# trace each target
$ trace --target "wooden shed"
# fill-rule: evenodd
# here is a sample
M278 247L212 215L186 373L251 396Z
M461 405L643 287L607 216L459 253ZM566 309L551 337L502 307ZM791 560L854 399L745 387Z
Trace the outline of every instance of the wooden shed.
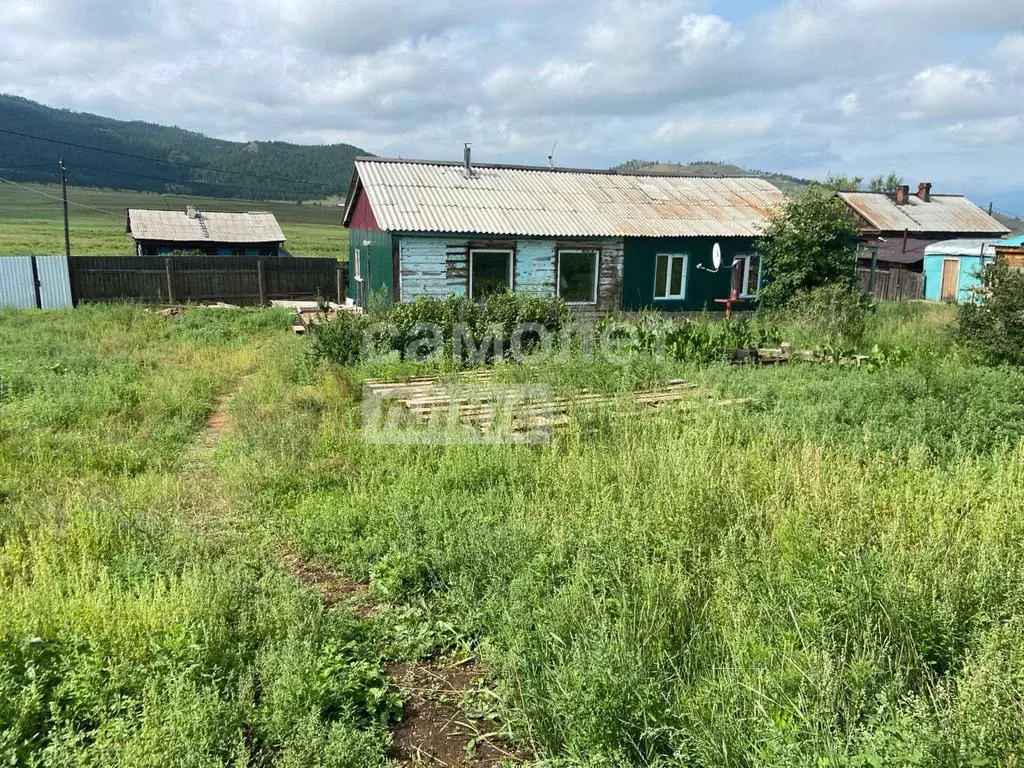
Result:
M181 252L220 256L291 256L283 247L286 238L274 214L267 212L232 213L200 211L191 205L184 210L127 209L126 231L136 242L136 256L152 256Z

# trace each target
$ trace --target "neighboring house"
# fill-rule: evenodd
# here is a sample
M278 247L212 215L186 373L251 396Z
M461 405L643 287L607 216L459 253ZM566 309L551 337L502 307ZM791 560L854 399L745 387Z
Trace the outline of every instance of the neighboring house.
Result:
M973 289L981 285L981 273L984 263L993 261L996 257L996 249L991 241L979 239L954 239L931 244L924 249L924 299L932 301L966 302L973 300Z
M274 215L267 212L234 213L216 212L201 212L190 205L185 211L128 209L126 231L136 242L136 255L161 255L177 251L219 256L290 256L283 248L285 237Z
M735 293L750 298L758 291L761 265L754 244L771 210L785 200L780 190L758 178L706 178L625 175L612 172L471 163L468 146L464 163L358 158L345 205L344 224L350 228L350 296L363 307L377 293L406 303L420 297L470 296L477 301L489 293L507 290L540 297L560 296L575 308L601 311L649 308L692 311L722 309L715 301ZM721 257L716 268L712 254L717 252Z
M961 195L933 194L930 183L921 183L915 196L910 194L909 186L900 186L894 193L853 191L837 193L857 216L862 266L870 266L872 249L877 249L877 262L880 269L903 268L921 272L926 246L951 239L986 239L990 242L1006 235L1008 231L1002 224Z
M998 259L1006 261L1010 266L1024 270L1024 235L1018 235L1013 237L998 241L993 243L996 253Z

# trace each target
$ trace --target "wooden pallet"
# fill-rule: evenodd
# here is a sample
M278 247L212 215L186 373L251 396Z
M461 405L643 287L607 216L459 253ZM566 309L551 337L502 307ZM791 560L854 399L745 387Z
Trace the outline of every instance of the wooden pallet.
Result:
M523 387L538 385L493 383L490 370L461 375L453 381L442 382L436 377L422 377L404 381L368 380L364 384L369 394L395 402L407 411L413 423L442 423L475 427L485 432L490 431L500 419L503 428L519 431L569 424L572 411L582 408L590 409L605 408L627 401L651 409L674 406L684 410L693 410L701 406L724 407L744 404L744 399L715 400L713 393L685 380L670 380L662 388L633 392L628 396L597 393L585 389L571 396L556 396L537 400L519 399L524 393Z

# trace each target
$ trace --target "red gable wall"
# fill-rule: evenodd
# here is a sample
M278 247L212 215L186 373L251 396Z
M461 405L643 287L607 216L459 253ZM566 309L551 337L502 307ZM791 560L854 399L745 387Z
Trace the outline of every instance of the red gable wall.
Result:
M355 203L348 226L353 229L359 229L371 231L382 231L377 222L367 196L361 186L358 191Z

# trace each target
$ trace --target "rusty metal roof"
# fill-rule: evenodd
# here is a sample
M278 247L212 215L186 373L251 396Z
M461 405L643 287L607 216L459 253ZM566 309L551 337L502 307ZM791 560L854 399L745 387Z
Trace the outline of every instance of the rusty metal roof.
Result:
M194 211L194 217L186 210L165 210L128 209L127 233L137 240L152 240L189 243L205 242L234 243L259 243L282 242L286 239L274 214L267 212L234 213Z
M886 193L872 192L840 192L839 196L875 229L881 232L942 233L1006 234L1009 230L974 204L961 195L940 195L932 194L929 201L925 202L915 195L909 195L907 203L899 205Z
M456 163L369 158L357 160L344 218L348 224L357 191L365 190L380 228L389 231L499 234L555 237L590 236L758 236L770 212L786 199L771 183L757 178L711 178L628 175L608 172L483 164L473 166L473 176L467 177L462 164Z

